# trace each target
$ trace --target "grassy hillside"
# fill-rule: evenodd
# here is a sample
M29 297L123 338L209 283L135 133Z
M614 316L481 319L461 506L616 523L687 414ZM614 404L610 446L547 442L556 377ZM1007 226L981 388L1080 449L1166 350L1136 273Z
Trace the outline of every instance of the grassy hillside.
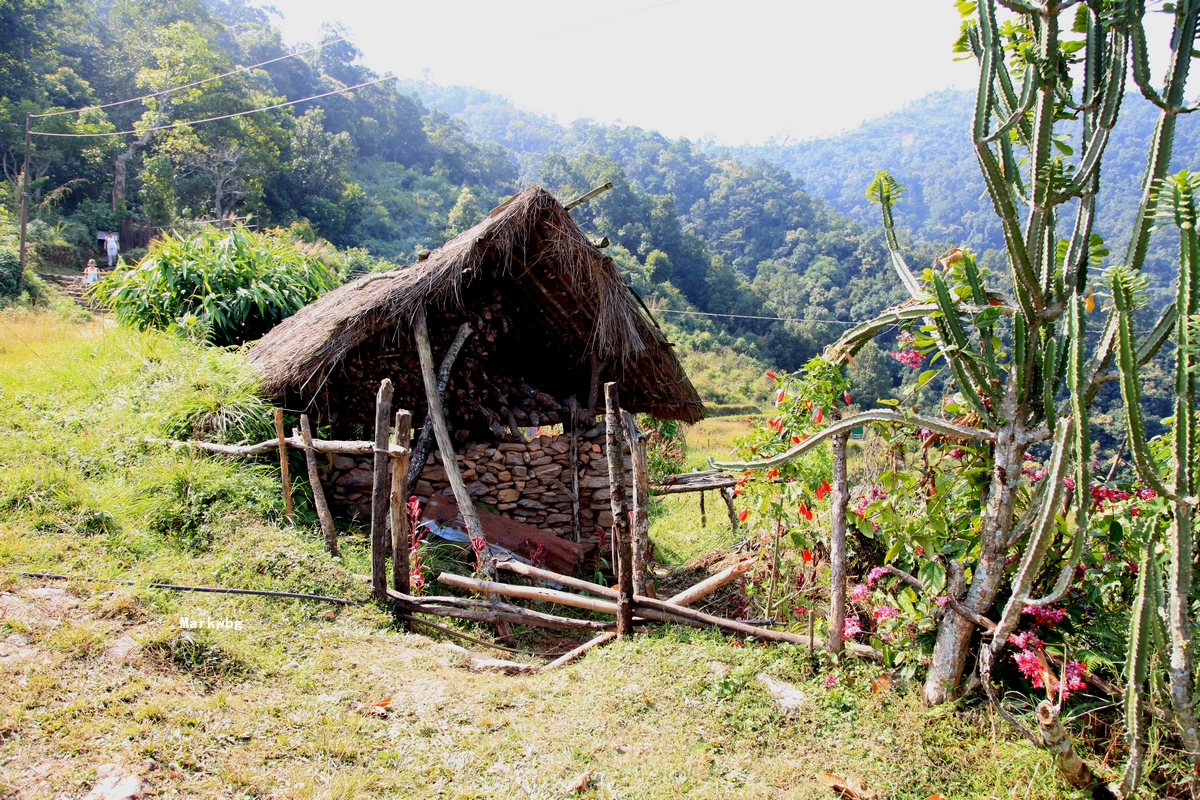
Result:
M666 629L600 649L563 671L525 677L469 673L458 650L401 630L375 605L342 607L256 597L186 594L148 589L150 581L307 591L365 600L363 538L349 535L340 560L324 555L312 525L281 525L278 483L273 466L190 456L144 442L144 437L203 431L213 439L258 435L264 419L236 353L200 349L175 339L52 316L5 312L0 329L0 564L0 796L80 796L96 783L101 765L115 764L165 797L367 798L476 797L818 798L830 796L812 777L825 770L852 776L889 797L1067 797L1046 755L1011 737L983 708L925 710L907 685L877 693L869 688L878 668L851 661L840 664L794 647L744 647L710 633ZM798 684L809 700L794 721L781 717L756 676L763 672ZM718 419L688 431L692 459L723 448L740 423ZM131 580L130 584L27 579L20 570ZM241 629L182 629L183 617L240 623ZM522 634L522 646L558 651L567 641ZM675 544L682 559L709 543L685 535ZM713 508L708 531L720 534Z

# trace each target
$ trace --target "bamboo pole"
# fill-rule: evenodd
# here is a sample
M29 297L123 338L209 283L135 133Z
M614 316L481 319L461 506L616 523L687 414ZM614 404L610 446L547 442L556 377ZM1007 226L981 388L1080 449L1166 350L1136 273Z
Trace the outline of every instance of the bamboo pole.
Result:
M624 462L622 448L624 431L621 422L618 385L614 382L609 382L604 385L606 405L606 440L610 490L610 503L613 520L612 533L617 549L619 600L618 625L617 630L619 637L631 635L633 626L633 599L635 595L633 573L633 552L630 524L626 508L624 478Z
M550 671L561 667L580 657L592 648L606 644L617 637L616 632L607 632L601 634L542 667L539 672Z
M283 489L285 512L284 511L285 520L288 524L292 524L294 520L292 495L287 452L287 442L284 429L282 408L274 408L274 421L277 437L277 445L280 459L281 479Z
M322 530L325 546L330 555L337 556L339 552L337 540L337 532L324 493L317 468L316 453L314 449L310 421L306 414L300 414L300 432L304 447L308 476L313 495L314 504Z
M406 452L393 455L389 503L391 535L392 563L392 585L396 591L407 594L410 590L410 542L406 492L408 471L411 454L409 450L412 416L410 410L398 410L395 416L394 444Z
M390 486L390 457L388 445L389 422L393 387L390 379L383 378L377 394L375 421L375 447L371 504L371 570L373 591L378 599L387 600L387 593L385 541L388 497Z
M634 588L634 594L654 597L653 585L649 578L648 559L650 547L649 536L649 477L645 434L640 431L632 415L623 411L622 416L630 448L633 473L632 561Z

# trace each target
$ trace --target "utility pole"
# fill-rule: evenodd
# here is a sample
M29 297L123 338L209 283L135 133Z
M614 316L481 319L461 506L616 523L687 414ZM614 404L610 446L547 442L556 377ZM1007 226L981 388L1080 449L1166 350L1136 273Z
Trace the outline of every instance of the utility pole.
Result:
M29 175L31 112L27 112L25 124L24 153L24 158L21 176L20 200L19 262L16 286L16 295L20 295L22 289L26 255L27 233L27 218L29 191Z

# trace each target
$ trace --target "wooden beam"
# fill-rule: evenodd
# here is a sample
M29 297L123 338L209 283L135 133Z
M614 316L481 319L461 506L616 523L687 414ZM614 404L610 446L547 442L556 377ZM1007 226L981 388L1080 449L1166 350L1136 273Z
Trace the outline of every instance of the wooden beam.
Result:
M390 379L384 378L381 383L377 395L375 422L375 445L371 507L371 521L370 558L373 591L378 599L387 601L387 594L385 538L388 509L388 500L391 484L388 439L393 386Z
M568 211L597 196L613 188L613 183L610 181L601 186L595 188L576 199L571 201L564 205L564 209Z
M650 597L655 596L647 562L650 550L649 531L649 481L645 434L639 429L633 416L626 411L622 411L622 418L631 453L633 479L632 518L632 559L634 594Z
M665 601L668 605L688 606L697 600L710 594L725 585L733 581L750 567L752 562L748 560L742 560L736 564L673 596Z
M306 413L300 415L300 431L304 446L308 476L313 495L314 504L322 530L325 546L330 555L335 556L339 555L336 529L324 493L317 468L316 457L311 430L310 421Z
M427 413L407 468L405 486L402 492L406 499L412 494L426 463L433 441L433 416ZM438 370L437 379L437 390L439 398L444 397L453 366L464 344L473 331L469 323L463 323L459 328L455 337L445 355Z
M287 451L287 442L284 429L282 408L274 408L274 421L277 437L277 444L279 455L285 509L284 514L285 521L289 524L294 522L293 505Z
M393 456L390 487L389 514L391 533L392 565L392 584L395 591L407 594L410 590L410 542L407 506L408 495L406 491L411 454L407 449L410 443L412 415L410 411L402 409L396 412L394 442L398 447L405 448L405 453Z
M228 445L199 441L182 441L148 437L143 440L152 444L163 444L173 447L187 447L217 454L246 457L264 454L278 449L280 440L274 439L250 445ZM343 441L314 439L313 448L317 453L328 454L367 455L373 452L373 443L366 441ZM302 449L304 445L302 438L294 436L284 440L289 447Z
M606 413L606 440L610 493L610 503L613 520L611 532L617 547L619 604L617 633L620 638L633 634L633 614L634 582L632 537L625 499L623 444L625 438L620 412L618 386L615 382L605 383Z
M592 648L606 644L617 637L616 632L607 632L601 634L585 643L566 653L542 667L539 671L544 672L557 669L580 657Z

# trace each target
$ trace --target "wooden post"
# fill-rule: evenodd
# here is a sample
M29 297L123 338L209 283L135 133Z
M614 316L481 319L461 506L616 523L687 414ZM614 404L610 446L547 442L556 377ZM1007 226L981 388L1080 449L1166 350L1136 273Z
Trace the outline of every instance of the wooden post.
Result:
M390 379L384 378L378 391L375 419L373 484L371 500L371 570L373 591L378 599L387 601L386 558L386 538L387 505L391 482L389 473L390 459L388 448L388 438L393 387Z
M646 448L646 437L639 429L633 416L627 412L622 412L631 454L633 478L632 559L634 579L634 590L636 595L654 597L653 585L649 578L647 562L650 546L648 533L649 529L649 487L648 464Z
M289 525L294 521L292 495L288 461L286 438L283 422L283 408L275 408L274 413L274 420L277 437L281 471L281 480L283 488L285 511L285 520Z
M410 544L406 489L408 470L411 453L409 449L412 416L409 410L399 410L395 416L394 444L403 450L393 454L390 496L389 500L392 554L392 584L396 591L405 594L410 593Z
M701 524L702 529L706 527L705 491L701 491L699 494L699 505Z
M579 490L579 410L577 400L572 396L569 400L571 430L570 451L572 503L572 531L573 539L577 544L581 539L581 528Z
M433 356L428 332L425 308L421 307L414 322L414 329L427 403L427 415L431 417L436 440L446 474L469 535L483 538L483 533L479 519L458 467L455 453L443 411L442 396L438 391L433 365Z
M339 555L337 539L337 532L326 500L317 469L316 456L309 418L305 413L300 415L300 432L304 445L308 476L313 495L314 504L321 526L327 551L334 556Z
M606 442L610 484L610 502L613 519L612 534L617 547L618 597L617 631L619 638L633 634L633 607L634 593L632 540L624 487L623 428L620 415L618 384L610 382L605 384L606 412Z
M847 526L846 515L849 499L847 463L847 447L849 431L832 436L833 476L831 498L830 596L829 625L826 648L831 652L841 652L843 648L843 627L846 603L846 542ZM840 420L840 410L835 408L829 413L832 421Z
M590 369L590 381L588 399L588 404L585 411L585 416L592 420L594 420L599 400L599 393L601 385L601 375L603 364L594 352L589 353Z
M727 487L720 490L720 494L726 505L730 522L732 532L735 536L738 531L738 525L736 512L733 497L733 490Z
M424 468L433 442L433 425L432 416L427 413L408 464L407 480L402 493L406 500L411 495ZM458 330L455 338L444 356L437 375L438 397L444 397L452 368L463 345L473 331L468 323L463 323Z

